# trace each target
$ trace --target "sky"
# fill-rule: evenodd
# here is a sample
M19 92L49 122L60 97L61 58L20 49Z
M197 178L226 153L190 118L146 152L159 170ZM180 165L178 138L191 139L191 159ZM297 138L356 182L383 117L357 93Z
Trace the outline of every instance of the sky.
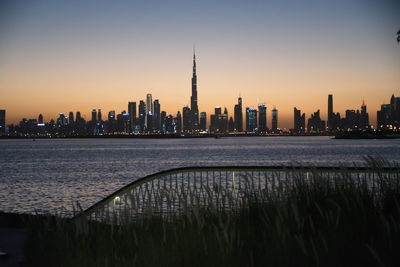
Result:
M391 95L400 96L400 46L396 41L396 34L400 27L400 1L341 0L331 1L206 0L198 1L159 1L45 0L41 1L1 0L0 5L0 109L6 109L6 123L17 123L23 118L35 118L42 113L46 122L60 114L79 111L89 119L92 108L101 109L104 117L110 109L120 112L127 109L127 102L144 100L148 92L160 101L162 110L175 115L186 104L190 104L193 46L196 48L199 110L212 114L215 106L227 107L230 115L240 93L244 107L256 107L259 102L268 106L268 126L271 122L271 111L274 106L279 110L279 127L293 128L293 108L297 107L308 116L320 108L322 117L326 119L328 94L334 94L334 111L343 114L346 109L359 109L364 98L372 123L376 124L376 113L381 104L388 103Z

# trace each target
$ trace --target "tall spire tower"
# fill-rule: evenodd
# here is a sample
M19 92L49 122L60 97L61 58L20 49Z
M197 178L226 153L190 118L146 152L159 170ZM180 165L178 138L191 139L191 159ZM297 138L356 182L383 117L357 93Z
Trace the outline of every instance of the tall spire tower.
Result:
M196 60L195 49L193 52L193 67L192 82L192 86L191 105L192 120L191 122L192 130L197 130L199 127L199 115L198 108L197 89L197 84L196 65Z

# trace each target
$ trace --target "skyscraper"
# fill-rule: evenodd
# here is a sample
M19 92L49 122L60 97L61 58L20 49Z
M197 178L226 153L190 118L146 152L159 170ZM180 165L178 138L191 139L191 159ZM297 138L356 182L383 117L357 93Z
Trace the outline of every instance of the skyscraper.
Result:
M77 111L76 114L76 122L80 123L82 119L80 111Z
M201 112L200 115L200 129L203 131L207 130L206 129L206 112Z
M298 110L295 106L294 111L294 129L293 129L295 133L301 133L305 132L305 113L301 114L301 110Z
M267 108L265 104L259 104L258 107L258 116L259 120L258 127L258 131L263 132L265 132L267 129Z
M314 133L324 132L325 130L325 121L320 119L320 110L315 111L308 120L307 127L309 132L316 132Z
M5 135L5 131L6 119L6 110L0 110L0 135Z
M146 127L148 127L147 123L149 122L149 119L147 119L148 115L153 115L153 107L152 94L147 94L146 97L146 108L145 117L146 115L145 123Z
M101 122L102 120L102 116L101 109L98 109L97 118L98 116L98 122Z
M365 102L364 99L361 106L360 121L360 128L364 129L369 127L369 116L367 112L367 105L366 107Z
M97 122L97 113L96 109L93 109L92 112L92 122Z
M253 108L246 107L246 131L250 132L254 132L256 130L257 126L257 110Z
M333 112L333 96L334 95L330 94L328 96L328 122L327 120L328 127L328 131L332 131L335 127L336 129L336 125L334 125Z
M159 100L157 98L155 101L154 99L153 112L153 127L155 131L160 131L161 127L160 122L161 124L161 119L160 117L161 113Z
M190 130L198 130L199 126L199 116L198 107L197 88L197 84L196 65L196 60L195 53L194 51L193 58L193 68L192 81L191 79L192 85L191 105L190 109L191 109L192 114L191 123L192 129Z
M177 112L176 121L176 133L180 134L182 131L182 117L180 111Z
M139 118L140 132L144 132L145 131L146 121L146 105L144 101L142 100L140 100L138 111L139 113Z
M39 114L38 119L38 124L43 124L43 115L41 114ZM72 114L72 121L73 119L73 112ZM71 111L70 114L71 116Z
M129 120L130 127L129 128L130 132L133 132L135 123L136 121L136 102L128 102L128 106Z
M74 122L74 115L72 111L70 111L69 114L68 118L69 120L69 124L74 124L75 120ZM42 120L43 122L43 118L42 116Z
M166 132L166 119L167 115L165 111L162 111L160 115L160 130L162 134L165 134Z
M235 105L234 110L234 118L235 130L239 132L242 132L243 130L243 125L242 108L242 99L240 96L238 99L238 104Z
M277 131L278 127L278 110L274 107L272 111L271 110L272 118L272 123L271 127L272 131Z
M186 132L190 132L192 129L192 124L191 120L192 118L191 113L192 115L190 108L186 106L187 107L183 107L183 113L182 111L183 119L183 131Z

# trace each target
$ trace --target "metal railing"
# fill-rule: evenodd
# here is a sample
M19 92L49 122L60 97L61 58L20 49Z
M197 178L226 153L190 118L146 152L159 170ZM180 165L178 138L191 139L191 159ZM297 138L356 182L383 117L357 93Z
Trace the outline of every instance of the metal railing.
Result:
M74 217L109 223L120 224L151 216L160 216L167 219L183 214L194 207L203 208L211 208L218 211L233 211L239 209L250 199L257 196L264 200L270 198L277 199L284 198L290 190L293 190L298 182L306 183L310 182L324 182L332 189L338 188L350 178L356 184L368 185L368 189L378 194L382 179L393 179L398 182L400 181L400 168L343 167L247 167L188 167L169 170L150 175L129 184Z

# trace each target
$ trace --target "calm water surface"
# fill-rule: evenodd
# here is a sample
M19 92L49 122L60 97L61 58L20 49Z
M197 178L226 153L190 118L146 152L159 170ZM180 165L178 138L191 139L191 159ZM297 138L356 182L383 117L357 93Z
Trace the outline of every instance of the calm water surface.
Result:
M71 139L19 140L0 140L0 210L18 212L59 213L63 208L70 210L77 201L86 208L123 186L143 176L167 169L185 166L238 165L291 165L295 164L329 166L363 164L363 155L379 156L400 164L400 139L394 140L335 140L328 137L243 137L245 138L163 139Z

